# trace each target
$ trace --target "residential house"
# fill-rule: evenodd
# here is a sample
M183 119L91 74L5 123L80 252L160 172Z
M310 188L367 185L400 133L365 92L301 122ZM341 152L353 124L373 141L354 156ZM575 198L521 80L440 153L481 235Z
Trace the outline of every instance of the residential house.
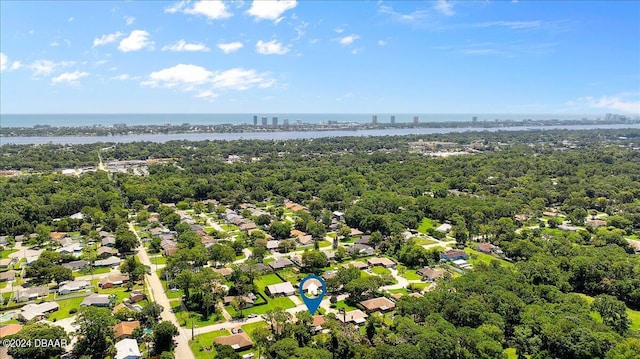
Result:
M240 297L244 300L244 308L248 308L253 306L254 305L257 298L254 293L250 293L246 295ZM239 296L227 296L223 297L223 302L225 306L230 304Z
M14 258L6 258L4 259L0 259L0 268L7 268L12 265L14 264L15 260Z
M313 244L313 239L312 235L306 235L298 237L297 236L297 241L299 242L301 246L308 246L312 244Z
M290 231L290 236L294 238L301 237L307 235L305 232L295 229L294 229Z
M121 322L115 325L114 328L115 335L115 339L118 340L129 338L129 339L133 338L133 334L134 330L140 327L140 322L136 320L137 321L129 321Z
M109 257L114 256L118 254L118 251L114 248L105 246L101 246L103 247L98 248L96 252L98 258L105 259Z
M69 281L60 283L60 285L58 289L58 294L60 295L64 295L88 288L90 286L90 282L85 280L77 280L73 281Z
M94 263L94 267L110 267L114 268L118 266L120 264L121 260L120 258L113 256L112 256L105 259L97 260Z
M365 256L373 255L375 250L371 247L367 245L358 244L354 244L354 245L348 247L347 251L350 255Z
M256 263L253 269L257 271L263 272L267 272L271 270L270 267L268 267L261 263ZM244 264L239 268L243 271L249 271L250 267L246 264Z
M65 237L61 239L57 242L61 245L59 246L65 247L79 242L70 237Z
M606 226L606 221L598 219L594 219L596 220L592 220L586 221L585 226L597 227L595 228L600 227Z
M4 235L6 236L0 236L0 246L6 246L8 242L8 236Z
M371 237L370 235L369 235L363 235L362 237L354 241L354 244L369 245L370 247L371 243L370 241Z
M104 247L111 247L111 248L115 247L115 245L116 241L114 237L110 236L109 236L101 239L101 245Z
M136 303L146 299L146 295L142 292L138 290L134 290L130 292L130 298L129 298L132 303Z
M63 267L69 269L73 271L82 269L89 265L89 262L85 260L76 260L78 261L73 261L65 263L62 264Z
M337 319L344 323L364 324L368 315L362 311L358 309L348 312L340 313L336 314Z
M379 297L360 302L359 304L363 306L368 313L378 312L378 311L382 312L386 312L391 310L395 307L395 303L389 299L385 297Z
M27 304L21 308L21 312L17 314L17 318L22 321L26 322L34 319L39 320L45 318L47 314L54 312L59 310L59 306L57 302L45 302L38 304Z
M99 230L99 235L101 238L113 236L112 233L105 231L101 230L100 232Z
M256 224L252 221L250 221L245 223L240 226L240 230L244 231L246 232L250 230L255 229L257 228Z
M50 232L49 234L49 238L54 241L59 241L64 238L68 236L68 233L64 232Z
M325 319L323 315L314 315L313 317L313 321L309 323L309 327L310 325L312 327L312 331L317 332L321 331L323 329L322 325L324 325L325 321Z
M279 243L281 243L277 240L271 240L267 241L266 249L268 250L277 250L279 247Z
M77 242L66 246L56 249L56 253L57 252L64 255L72 255L76 257L80 257L82 253L83 245Z
M12 335L17 334L23 327L23 325L17 324L6 324L8 325L1 326L0 329L0 338L3 338ZM0 355L0 358L4 358L4 356Z
M33 287L20 289L15 293L14 297L14 301L18 302L22 302L37 299L43 297L49 296L49 290L47 286L41 286L39 287Z
M448 223L444 223L437 228L436 229L437 232L445 233L449 232L452 228L452 225Z
M369 258L367 263L371 266L381 266L387 268L394 268L397 264L392 260L388 258L384 257L375 257L373 258Z
M116 354L115 359L138 359L142 358L137 341L134 339L123 339L118 342L115 345L116 350Z
M424 281L429 282L433 282L437 280L439 278L445 275L446 271L442 269L436 269L429 267L424 267L416 271L418 275L420 275Z
M453 263L454 264L463 269L471 269L472 267L472 265L465 260L463 259L456 259L458 260L454 260Z
M224 267L222 268L214 268L213 271L216 272L225 277L230 275L233 273L233 269L232 268Z
M441 259L448 261L453 261L461 259L465 260L469 258L468 254L462 250L459 250L451 249L441 254Z
M503 253L500 247L494 245L490 243L479 243L477 246L477 250L484 253L491 254L501 254Z
M351 228L351 231L349 235L351 237L359 236L363 235L363 232L356 228Z
M104 289L108 288L112 288L112 287L121 285L125 283L129 282L129 277L128 275L118 274L113 274L109 276L104 278L101 278L98 283L99 287Z
M94 293L84 298L80 305L82 307L90 306L105 307L109 307L110 305L110 300L109 295L105 294L96 294Z
M293 295L297 292L290 282L285 282L266 286L265 291L266 294L272 297L281 296L288 296Z
M0 272L0 282L8 281L12 281L15 280L16 272L17 271L11 270L7 270L9 271Z
M358 261L354 261L352 262L351 262L344 264L343 265L344 268L349 268L349 266L352 266L357 268L361 270L367 269L369 267L367 263L362 262Z
M234 334L227 336L216 337L214 340L215 343L221 345L227 345L232 347L236 352L243 351L249 349L254 346L252 341L245 332Z
M268 263L269 266L274 270L278 270L283 269L287 267L289 267L293 265L292 261L286 258L279 258L278 260Z
M299 204L292 202L284 202L285 208L289 209L294 212L295 212L303 210L307 210L307 208Z

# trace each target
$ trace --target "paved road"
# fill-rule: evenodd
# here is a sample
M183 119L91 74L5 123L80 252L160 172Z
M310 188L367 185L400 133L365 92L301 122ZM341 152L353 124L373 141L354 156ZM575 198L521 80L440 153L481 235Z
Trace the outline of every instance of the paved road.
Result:
M176 358L185 359L195 359L195 358L188 344L189 338L185 330L180 325L174 313L170 311L171 306L163 287L162 284L155 271L152 271L151 275L146 275L145 279L149 285L151 297L151 302L155 302L163 307L164 309L161 314L162 320L169 321L173 323L179 330L179 335L175 338L177 345L174 352ZM137 254L142 264L151 267L152 264L150 260L145 247L142 244L138 249ZM132 223L129 223L130 230L138 237L138 235Z

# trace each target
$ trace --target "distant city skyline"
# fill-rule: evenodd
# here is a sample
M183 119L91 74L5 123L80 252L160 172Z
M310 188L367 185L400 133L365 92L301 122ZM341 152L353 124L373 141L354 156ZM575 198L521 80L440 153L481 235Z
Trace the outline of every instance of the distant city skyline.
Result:
M390 122L390 115L435 113L480 115L496 113L509 114L640 114L640 2L634 1L437 1L331 1L290 1L224 2L220 1L116 2L50 2L0 1L0 113L253 113L246 121L263 123L265 115L299 113L352 113L378 115L378 122ZM269 123L279 122L271 116Z

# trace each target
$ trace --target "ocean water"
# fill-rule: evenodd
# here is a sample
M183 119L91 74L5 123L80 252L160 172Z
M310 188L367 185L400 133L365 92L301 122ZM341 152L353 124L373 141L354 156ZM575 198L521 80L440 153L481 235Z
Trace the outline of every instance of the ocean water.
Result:
M162 125L166 124L179 125L187 122L192 125L253 124L253 116L257 115L259 125L263 116L267 117L270 125L273 117L278 117L278 121L281 125L284 119L288 119L291 125L298 121L305 123L325 123L329 121L367 123L372 122L372 115L377 115L378 123L389 123L391 115L394 115L397 123L411 123L414 116L418 116L420 122L451 122L470 121L475 117L480 121L511 120L524 120L528 119L536 121L556 119L561 120L579 120L585 118L592 120L599 118L604 118L604 115L587 114L298 114L294 113L286 114L271 113L267 114L254 114L30 114L0 114L0 127L32 127L36 125L65 126L91 126L95 125L110 126L115 124L140 125Z

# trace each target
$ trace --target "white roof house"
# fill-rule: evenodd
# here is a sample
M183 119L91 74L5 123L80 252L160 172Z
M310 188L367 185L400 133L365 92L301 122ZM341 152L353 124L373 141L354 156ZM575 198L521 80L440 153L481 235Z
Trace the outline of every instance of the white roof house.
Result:
M447 223L445 223L441 225L435 230L442 233L446 233L450 231L452 229L452 225Z
M139 350L137 341L134 339L124 339L114 344L117 351L115 358L118 359L137 359L141 358L141 354Z
M287 296L294 295L296 291L292 284L289 282L285 282L276 284L270 285L268 285L265 289L265 291L268 295L273 296L282 295Z

